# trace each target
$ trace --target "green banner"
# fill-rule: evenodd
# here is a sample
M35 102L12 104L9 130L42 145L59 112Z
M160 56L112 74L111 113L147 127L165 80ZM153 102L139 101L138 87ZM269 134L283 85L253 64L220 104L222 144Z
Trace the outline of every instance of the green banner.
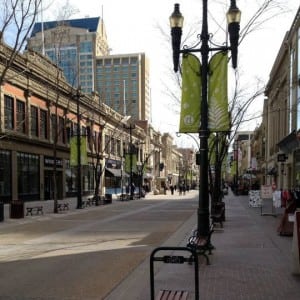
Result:
M77 136L74 136L70 138L70 165L73 166L78 166L78 162L77 151L78 147L77 146ZM81 165L86 165L88 164L87 153L87 141L86 136L81 136L80 139L80 160Z
M129 174L131 171L131 162L130 164L131 157L132 155L132 172L137 172L137 166L136 168L137 160L137 155L135 154L125 154L125 172Z
M231 162L230 173L233 177L236 173L237 169L237 164L235 160Z
M184 133L195 133L199 132L200 122L201 84L201 65L199 59L195 55L191 54L184 54L182 62L182 89L181 108L180 119L179 132Z
M211 59L209 63L209 68L210 74L209 78L208 95L208 107L209 115L208 126L211 131L229 131L229 121L227 86L227 76L228 56L227 52L222 51L215 54Z

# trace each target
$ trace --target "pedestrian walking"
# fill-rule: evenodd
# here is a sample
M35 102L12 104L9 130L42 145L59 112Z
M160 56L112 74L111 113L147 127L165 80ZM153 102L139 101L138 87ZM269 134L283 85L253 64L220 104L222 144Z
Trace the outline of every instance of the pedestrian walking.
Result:
M174 186L172 185L170 186L171 194L172 195L174 195Z

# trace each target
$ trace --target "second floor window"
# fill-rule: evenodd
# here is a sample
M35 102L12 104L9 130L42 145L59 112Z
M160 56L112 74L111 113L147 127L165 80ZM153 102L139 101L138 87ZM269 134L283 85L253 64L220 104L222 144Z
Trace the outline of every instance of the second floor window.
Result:
M38 108L34 106L31 106L31 118L30 116L31 120L31 130L30 128L31 135L37 137L38 135Z
M25 103L23 101L17 100L17 108L16 121L17 119L16 127L17 131L21 133L25 133Z
M48 138L48 132L47 128L48 130L47 121L47 111L41 110L40 113L40 137L46 139Z
M57 118L55 114L52 114L51 117L51 125L52 139L54 142L58 142L57 141L58 136L57 138L58 131L57 126Z
M58 131L59 131L58 137L58 141L62 143L66 143L65 128L65 122L63 117L59 117Z
M12 97L5 95L5 109L4 107L5 113L5 129L11 129L11 131L14 127L14 100Z

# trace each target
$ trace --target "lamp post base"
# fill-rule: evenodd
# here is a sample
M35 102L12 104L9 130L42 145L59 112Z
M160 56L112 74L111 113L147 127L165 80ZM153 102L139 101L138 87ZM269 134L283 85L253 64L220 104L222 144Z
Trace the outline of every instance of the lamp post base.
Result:
M210 229L209 211L198 208L198 221L197 228L198 236L208 236Z

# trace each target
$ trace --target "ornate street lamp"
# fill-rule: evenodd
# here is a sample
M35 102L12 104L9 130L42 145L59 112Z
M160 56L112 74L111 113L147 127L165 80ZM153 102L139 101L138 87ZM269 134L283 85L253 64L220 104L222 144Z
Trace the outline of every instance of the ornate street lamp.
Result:
M208 32L207 11L207 0L203 0L202 3L203 7L202 28L200 38L201 42L201 46L199 49L186 47L182 50L180 50L181 39L183 23L184 19L179 9L179 4L175 4L175 8L170 18L171 33L172 41L173 55L174 71L177 72L179 67L179 59L180 53L200 52L202 65L201 72L201 79L202 93L200 101L201 101L201 115L199 132L200 144L200 171L198 217L197 231L199 236L208 236L210 224L209 217L209 204L208 181L208 138L209 134L208 125L208 94L207 92L209 72L208 67L208 58L209 52L216 51L226 51L231 50L233 68L236 68L237 64L237 54L239 31L239 25L241 13L239 9L237 8L235 0L231 0L231 4L227 13L228 27L230 38L230 46L223 46L212 48L210 48L208 44L210 36Z

